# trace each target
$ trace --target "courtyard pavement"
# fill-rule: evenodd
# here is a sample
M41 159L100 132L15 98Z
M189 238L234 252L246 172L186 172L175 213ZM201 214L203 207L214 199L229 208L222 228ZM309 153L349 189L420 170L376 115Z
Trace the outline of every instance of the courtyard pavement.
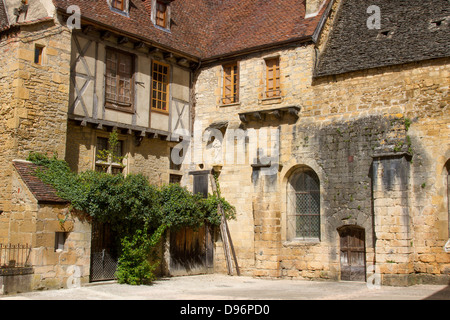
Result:
M214 274L216 275L204 275L167 278L160 279L148 286L137 286L123 285L113 282L89 284L78 288L31 292L5 296L0 296L0 300L136 300L187 300L191 301L198 300L335 300L421 300L425 299L436 300L450 300L450 286L444 285L419 285L408 287L392 287L382 286L378 289L370 288L363 282L339 282L317 281L287 280L275 280L246 277L240 277Z

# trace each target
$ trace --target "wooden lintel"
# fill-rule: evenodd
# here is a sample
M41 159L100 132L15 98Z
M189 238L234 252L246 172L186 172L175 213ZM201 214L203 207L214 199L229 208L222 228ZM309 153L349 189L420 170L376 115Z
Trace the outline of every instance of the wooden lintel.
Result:
M113 34L109 31L105 30L100 33L100 38L103 40L108 38Z

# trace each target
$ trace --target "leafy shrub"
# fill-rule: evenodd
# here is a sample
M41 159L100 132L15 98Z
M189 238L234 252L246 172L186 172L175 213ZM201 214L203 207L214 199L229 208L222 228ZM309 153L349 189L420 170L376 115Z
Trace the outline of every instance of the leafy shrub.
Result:
M121 174L113 175L104 172L88 171L78 174L72 172L65 161L47 157L38 153L29 154L28 160L43 167L35 173L42 181L51 185L57 190L58 196L69 201L73 209L83 212L90 217L104 223L110 223L113 230L121 240L118 274L119 279L122 283L139 284L151 281L153 277L153 272L156 266L148 261L149 254L167 228L175 229L183 227L198 228L206 222L213 225L219 225L221 221L217 208L220 202L228 220L235 217L235 209L222 197L215 195L210 195L205 199L198 195L194 195L186 189L177 184L168 184L158 188L150 184L147 178L139 174L130 174L125 177ZM152 235L148 230L156 230Z

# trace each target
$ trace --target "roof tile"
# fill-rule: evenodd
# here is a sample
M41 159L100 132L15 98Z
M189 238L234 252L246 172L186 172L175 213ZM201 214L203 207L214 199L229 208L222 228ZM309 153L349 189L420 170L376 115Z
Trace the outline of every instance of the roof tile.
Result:
M14 160L13 165L30 191L32 192L39 204L40 203L68 203L68 201L61 198L56 194L56 190L51 186L45 183L36 176L36 170L41 170L45 168L37 165L27 161Z

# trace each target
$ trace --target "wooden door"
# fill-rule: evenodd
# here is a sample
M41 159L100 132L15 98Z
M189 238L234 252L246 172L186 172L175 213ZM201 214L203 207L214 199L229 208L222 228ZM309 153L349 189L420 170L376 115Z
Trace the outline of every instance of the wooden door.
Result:
M212 273L213 269L213 246L212 229L206 225L196 230L189 228L182 228L178 230L170 232L170 276L190 275Z
M366 281L365 237L365 233L364 229L352 226L348 226L339 230L340 238L340 253L341 275L341 280L352 281Z

